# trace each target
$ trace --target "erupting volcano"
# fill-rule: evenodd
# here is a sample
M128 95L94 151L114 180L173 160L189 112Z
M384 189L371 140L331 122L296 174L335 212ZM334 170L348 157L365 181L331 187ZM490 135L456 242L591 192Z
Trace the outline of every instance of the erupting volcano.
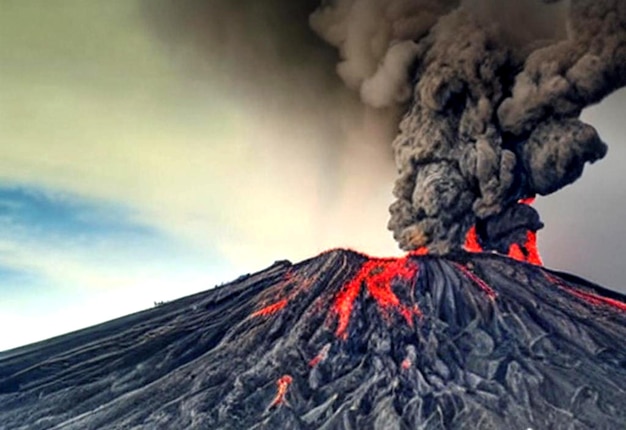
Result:
M352 251L335 250L295 265L284 261L225 286L159 306L154 309L0 355L0 420L7 429L117 429L121 428L260 429L391 429L620 428L626 423L626 345L626 298L572 276L490 253L460 253L443 257L411 254L401 258L372 258Z
M294 265L285 260L221 287L78 332L0 354L0 427L11 429L508 429L626 429L626 298L576 277L544 268L536 245L537 231L544 226L532 206L535 195L548 195L578 179L585 164L600 160L608 150L593 128L579 120L580 111L626 83L626 2L619 0L520 1L470 0L324 0L310 17L311 28L340 52L339 75L369 106L401 112L398 134L392 145L398 170L389 226L406 256L397 258L377 258L339 248Z

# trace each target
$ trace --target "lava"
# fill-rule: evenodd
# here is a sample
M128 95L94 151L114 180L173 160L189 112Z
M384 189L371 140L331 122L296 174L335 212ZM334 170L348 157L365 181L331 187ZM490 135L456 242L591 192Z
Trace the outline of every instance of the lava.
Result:
M266 317L273 315L281 311L299 294L307 290L312 281L311 279L305 279L295 275L292 271L288 271L284 274L282 282L280 285L280 293L285 297L261 308L252 313L250 317L257 317L261 316Z
M536 231L528 230L526 234L526 241L522 244L514 243L510 245L507 255L511 258L520 261L542 266L543 264L537 246L537 235ZM517 203L531 206L536 198L532 196L527 198L521 199Z
M393 313L400 315L409 326L413 325L414 319L422 314L417 304L404 304L393 289L394 281L399 280L412 283L410 287L413 290L418 272L418 265L413 257L427 255L427 248L420 248L400 258L380 258L366 257L356 274L343 284L333 297L330 305L329 317L336 319L335 335L344 341L348 336L348 329L357 300L363 292L376 303L385 320L389 321ZM253 312L251 317L269 317L281 311L298 295L305 291L310 280L294 279L292 273L286 273L281 289L282 298ZM509 249L508 257L537 265L542 265L536 246L536 233L528 230L525 243L521 244L513 243ZM496 299L497 293L486 282L466 267L458 263L454 263L464 276L477 286L491 299ZM483 253L476 227L474 225L466 234L465 250L471 253ZM327 351L323 350L308 363L313 368L326 357ZM530 204L532 200L524 200L523 204ZM415 297L412 290L408 297ZM293 287L297 283L301 287Z
M531 196L523 199L518 200L518 202L519 204L532 205L536 199L535 196Z
M512 258L519 261L526 261L526 256L522 250L522 248L517 243L513 243L510 247L507 255L511 258Z
M478 235L476 230L476 226L472 226L468 232L466 238L464 248L466 251L475 253L484 252L479 242Z
M538 250L537 245L537 232L527 231L527 242L525 243L525 247L528 253L527 258L527 262L537 265L543 265L543 263Z
M454 263L455 266L469 279L482 290L487 294L489 298L494 299L497 297L497 293L483 280L479 277L473 273L466 267L458 263Z
M591 293L579 290L569 285L562 280L554 276L544 272L546 279L570 294L586 302L595 306L610 306L618 309L622 311L626 311L626 303L617 300Z
M402 303L392 288L393 280L400 279L406 281L414 280L418 270L417 264L411 260L412 255L421 255L421 249L400 258L368 258L361 266L357 274L344 284L335 296L331 305L331 314L337 318L336 336L343 339L347 339L347 331L355 303L364 287L369 296L375 301L386 319L388 319L393 311L398 312L411 327L415 316L422 316L417 305L409 306ZM252 313L251 317L268 317L284 309L289 303L303 289L301 288L292 292L283 298ZM319 355L310 361L309 365L314 366L324 359L327 351L322 350ZM289 277L285 279L287 288L293 279Z
M321 362L325 360L328 356L328 355L331 345L330 343L327 343L315 357L309 361L309 366L311 367L315 367Z
M526 235L526 239L525 243L521 245L517 243L511 244L508 251L507 256L516 260L526 262L537 265L543 265L542 261L537 248L537 236L535 232L529 230ZM464 248L467 252L476 253L485 252L480 244L478 233L475 226L472 226L466 236ZM534 200L534 198L530 198L519 201L519 203L526 204L531 204Z
M288 299L285 298L279 301L254 312L251 317L264 316L269 316L274 314L285 308L288 303Z
M430 252L429 251L427 247L422 247L410 252L410 255L421 256L426 255Z
M290 375L283 375L277 382L277 393L269 407L271 408L286 403L285 396L289 386L292 383L293 379Z
M528 230L526 234L526 241L522 244L516 243L512 243L508 249L507 256L516 260L537 265L543 265L542 261L537 248L537 233L534 231ZM477 253L484 252L484 250L480 243L480 241L476 226L474 224L467 232L463 248L468 252ZM531 205L535 202L535 196L530 197L518 200L518 204Z
M410 255L402 258L376 259L370 259L363 264L357 274L343 286L337 295L330 311L336 316L338 321L335 334L342 339L347 339L347 330L355 303L363 287L376 302L387 318L391 310L395 310L404 318L409 325L413 325L413 317L422 315L416 305L411 308L401 303L399 299L392 289L392 282L396 279L401 279L407 281L414 279L418 269L416 264L410 260Z
M526 242L521 246L516 243L511 244L507 255L511 258L519 261L526 262L537 265L543 265L542 261L537 248L537 241L536 232L528 231L526 237Z

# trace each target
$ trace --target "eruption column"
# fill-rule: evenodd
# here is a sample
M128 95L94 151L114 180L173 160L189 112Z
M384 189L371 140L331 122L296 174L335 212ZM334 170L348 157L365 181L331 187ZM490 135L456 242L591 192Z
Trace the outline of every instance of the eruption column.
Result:
M541 263L534 244L537 230L543 226L536 211L523 200L532 196L550 194L575 181L582 173L584 165L601 159L608 149L592 127L578 120L581 111L626 83L626 3L620 0L518 1L474 0L339 0L323 3L310 18L312 28L340 52L339 74L369 105L405 110L393 147L398 172L388 226L401 248L408 250L427 249L429 253L442 254L461 249L494 251L537 264Z

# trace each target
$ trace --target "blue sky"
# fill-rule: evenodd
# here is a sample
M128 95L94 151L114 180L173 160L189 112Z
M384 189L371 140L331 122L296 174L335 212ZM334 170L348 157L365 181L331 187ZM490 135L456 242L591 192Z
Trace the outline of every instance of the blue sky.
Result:
M237 34L217 49L222 58L210 57L216 46L196 42L212 34L174 22L167 8L164 22L153 17L155 0L64 1L64 8L51 8L46 0L0 2L0 324L11 329L0 332L0 351L151 307L154 302L184 296L266 267L278 259L303 260L331 247L347 246L377 255L399 255L397 247L386 227L395 171L389 150L388 117L366 109L335 75L333 56L303 44L289 63L282 60L283 53L257 33L251 43L237 43ZM573 272L625 293L622 256L626 253L626 194L624 184L626 91L621 91L583 114L609 144L608 158L587 168L581 181L536 203L546 226L538 237L546 265Z
M20 329L4 331L0 343L0 349L58 334L152 306L155 301L169 300L211 287L215 284L234 275L225 273L227 266L218 257L207 252L201 252L161 231L137 221L130 209L114 203L94 200L62 192L30 186L0 186L0 325Z

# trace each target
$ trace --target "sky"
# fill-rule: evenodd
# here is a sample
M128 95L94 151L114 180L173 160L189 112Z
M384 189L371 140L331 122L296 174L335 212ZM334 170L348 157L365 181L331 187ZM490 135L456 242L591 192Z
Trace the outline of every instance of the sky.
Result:
M307 7L266 8L250 0L244 10L226 1L112 0L105 2L64 0L53 9L43 0L4 0L0 2L0 288L0 325L11 328L0 333L1 351L151 307L154 303L188 295L261 269L280 259L301 260L333 247L350 247L376 255L400 254L386 226L394 174L388 126L394 112L376 112L363 106L334 74L335 52L321 43L306 25ZM620 91L583 114L609 145L608 157L587 169L581 180L556 194L536 201L545 226L538 241L547 266L572 272L625 294L623 256L626 251L626 190L624 184L626 91Z

